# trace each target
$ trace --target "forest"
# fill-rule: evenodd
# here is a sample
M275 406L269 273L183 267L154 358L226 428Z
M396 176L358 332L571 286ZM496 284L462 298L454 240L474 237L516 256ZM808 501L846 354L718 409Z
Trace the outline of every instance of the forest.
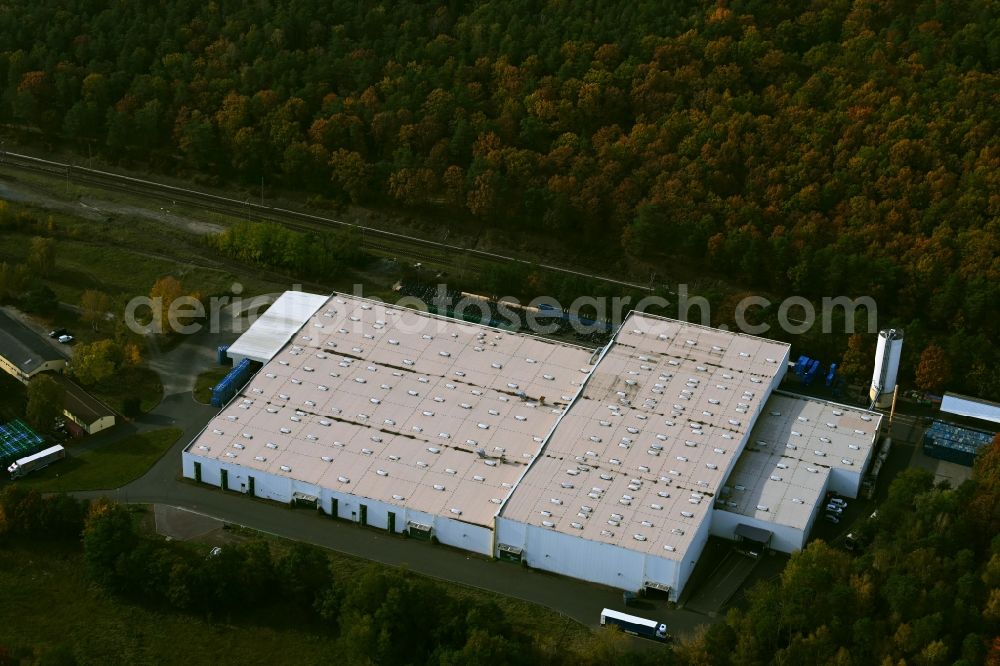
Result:
M934 483L933 475L921 468L907 469L895 479L877 513L854 528L860 547L852 554L816 539L794 555L778 578L759 581L724 618L668 646L655 644L644 650L609 629L597 630L590 640L561 645L552 637L528 635L514 627L497 604L456 597L447 586L404 571L373 565L351 576L340 576L324 551L304 544L280 544L257 538L248 540L206 557L196 546L164 541L137 528L136 509L103 498L89 503L58 494L45 495L10 484L0 492L0 551L33 542L41 552L66 553L82 550L82 575L121 602L172 614L223 619L230 625L283 617L318 634L335 637L335 653L326 661L349 664L495 664L674 666L734 666L784 664L966 666L1000 664L1000 439L999 435L978 456L971 480L956 488ZM61 640L71 659L59 663L73 664L74 646ZM18 645L25 655L45 646Z
M560 240L569 255L668 268L677 258L741 287L809 297L870 295L879 303L880 324L905 328L904 380L913 379L926 349L945 371L923 385L1000 398L1000 315L1000 143L996 99L1000 79L1000 14L986 0L777 0L578 3L528 0L433 3L307 2L301 0L132 2L13 0L0 11L0 121L9 131L74 145L79 152L172 174L210 175L224 182L273 184L344 202L411 209L511 235L541 233Z

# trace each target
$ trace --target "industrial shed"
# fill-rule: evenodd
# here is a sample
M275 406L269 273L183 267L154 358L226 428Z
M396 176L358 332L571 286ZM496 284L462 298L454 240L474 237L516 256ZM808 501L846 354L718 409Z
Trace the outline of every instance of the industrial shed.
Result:
M940 407L940 412L964 419L970 424L987 430L997 428L1000 424L1000 404L991 401L949 393L944 394Z
M65 388L63 414L72 424L70 428L78 429L77 434L95 434L114 426L117 421L117 415L112 409L89 393L65 375L55 374L51 377Z
M298 291L287 291L276 299L227 350L227 356L233 360L234 365L245 358L262 363L270 361L292 337L315 313L327 301L327 297Z
M61 371L66 365L66 358L47 341L0 309L0 368L26 385L31 378L42 372L49 371Z
M733 540L740 525L747 525L773 532L769 547L784 552L793 552L803 548L828 491L856 499L877 442L881 419L881 414L831 402L776 392L769 398L748 439L747 444L726 484L718 495L712 521L711 534Z

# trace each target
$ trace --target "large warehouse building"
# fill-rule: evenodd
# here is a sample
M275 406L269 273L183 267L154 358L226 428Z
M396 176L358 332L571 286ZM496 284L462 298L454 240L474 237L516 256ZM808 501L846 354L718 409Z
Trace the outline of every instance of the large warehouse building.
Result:
M332 515L399 532L431 536L443 543L489 555L493 548L493 518L586 376L592 351L535 337L512 334L343 296L335 296L307 317L300 330L209 425L184 454L184 474L190 478L282 502L310 501Z
M801 548L827 489L854 496L878 433L878 414L774 393L788 365L788 344L635 313L631 314L607 346L597 351L524 334L518 334L336 294L285 318L269 345L238 341L229 349L258 346L264 367L183 452L184 475L199 481L281 502L306 502L340 518L438 541L482 554L526 562L530 566L628 590L652 587L678 597L710 533L731 538L741 530L767 535L771 547L789 551Z

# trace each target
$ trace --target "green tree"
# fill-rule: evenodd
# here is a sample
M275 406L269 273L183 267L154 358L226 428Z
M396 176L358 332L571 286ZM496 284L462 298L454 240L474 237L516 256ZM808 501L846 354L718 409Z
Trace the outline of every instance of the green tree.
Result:
M37 531L39 522L40 508L43 502L41 495L35 490L22 487L16 484L11 484L0 490L0 537L10 535L27 535Z
M56 244L55 239L39 237L32 238L28 258L28 265L34 274L41 277L49 277L54 272L56 263Z
M112 340L106 339L87 344L78 344L74 349L71 367L72 373L83 385L91 385L101 382L114 374L119 368L122 361L122 353L120 347Z
M92 503L88 512L83 531L84 558L88 572L92 579L103 586L113 589L117 588L121 581L120 572L125 560L138 544L139 538L128 511L122 506L106 498L100 498Z
M304 608L312 608L318 595L329 587L331 580L329 559L323 551L315 547L296 542L277 563L277 572L286 595Z
M41 374L31 379L27 387L27 396L26 419L34 428L47 432L52 428L55 419L63 414L65 394L65 388L55 380L46 374Z

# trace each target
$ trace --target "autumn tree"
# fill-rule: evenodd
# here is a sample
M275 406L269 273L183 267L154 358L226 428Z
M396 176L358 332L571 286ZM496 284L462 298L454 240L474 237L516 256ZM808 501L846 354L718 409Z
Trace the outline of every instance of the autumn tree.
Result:
M989 445L981 448L977 453L972 476L978 487L976 496L969 506L970 515L979 527L981 535L995 535L1000 533L1000 433L996 433ZM996 583L1000 587L1000 567L998 565ZM1000 565L1000 553L997 558Z
M42 431L47 431L52 428L54 420L63 414L65 391L64 387L47 374L41 374L31 379L27 388L27 397L26 418L29 424Z
M359 203L364 199L367 193L372 172L371 167L359 152L342 149L338 149L330 155L329 165L332 170L331 181L348 196L353 203Z
M921 354L919 363L916 372L916 383L919 388L936 393L941 392L951 379L951 364L947 354L942 348L936 345L928 345Z
M854 383L862 383L870 379L873 367L875 347L873 337L860 333L856 333L851 335L839 369L840 374L848 381Z
M111 307L111 299L109 295L100 291L87 289L81 296L80 304L81 310L81 320L85 323L91 326L92 330L96 331L99 329L100 323L106 319L107 314Z
M55 268L55 240L50 238L36 237L31 239L31 244L28 257L28 265L35 275L42 277L50 277Z
M172 276L165 276L158 279L150 291L150 298L153 302L154 314L154 331L161 334L169 334L169 315L170 309L174 302L183 295L181 282Z

